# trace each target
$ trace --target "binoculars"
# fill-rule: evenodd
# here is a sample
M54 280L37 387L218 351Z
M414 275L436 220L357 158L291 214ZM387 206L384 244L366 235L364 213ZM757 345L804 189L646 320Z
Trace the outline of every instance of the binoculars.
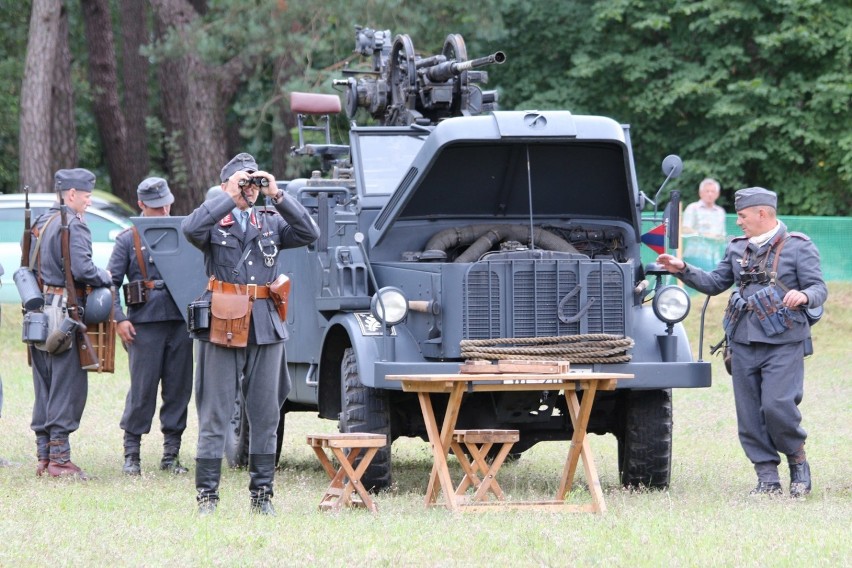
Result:
M250 185L254 185L260 187L269 187L269 180L264 177L251 177L247 179L241 179L238 183L239 187L244 187Z

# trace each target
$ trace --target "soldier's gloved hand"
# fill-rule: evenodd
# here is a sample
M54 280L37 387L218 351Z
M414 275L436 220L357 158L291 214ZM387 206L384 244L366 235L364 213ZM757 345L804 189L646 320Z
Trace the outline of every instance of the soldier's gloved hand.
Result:
M134 327L130 320L125 320L117 324L116 331L122 341L129 344L133 342L135 338L136 332Z

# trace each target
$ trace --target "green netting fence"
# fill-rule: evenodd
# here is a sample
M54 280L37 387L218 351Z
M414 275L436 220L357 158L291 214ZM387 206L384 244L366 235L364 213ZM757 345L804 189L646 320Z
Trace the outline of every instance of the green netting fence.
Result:
M852 217L783 216L779 217L789 230L801 232L809 236L819 249L823 274L825 281L852 281ZM742 231L736 226L736 214L727 214L726 219L727 234L729 238L742 235ZM642 258L644 263L652 262L657 256L655 252L648 247L643 245ZM643 232L647 232L657 224L646 221L643 225ZM720 255L724 249L724 244L719 244Z

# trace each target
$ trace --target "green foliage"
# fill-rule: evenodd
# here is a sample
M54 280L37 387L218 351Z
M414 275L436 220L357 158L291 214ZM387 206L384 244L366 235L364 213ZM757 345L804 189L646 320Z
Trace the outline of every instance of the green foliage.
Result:
M578 113L604 114L633 125L640 180L645 187L656 187L660 181L659 158L674 151L683 156L686 170L677 187L691 197L700 179L710 174L723 182L723 204L731 205L733 190L759 184L779 191L780 212L787 214L848 215L852 208L852 153L850 101L852 97L852 47L852 6L842 0L769 2L629 0L552 4L507 0L504 19L515 23L502 41L510 46L511 70L502 74L505 107L563 107Z
M3 158L0 162L0 192L7 193L19 191L18 182L18 149L21 78L23 76L29 20L29 2L13 6L11 0L3 0L0 19L0 77L4 78L0 87L0 154Z
M691 200L702 177L715 176L724 185L720 203L731 209L734 190L757 184L778 190L782 215L852 215L852 7L847 0L602 0L578 2L551 2L543 0L482 0L478 2L393 0L331 1L316 3L273 0L208 0L208 10L189 27L144 50L155 65L165 57L189 51L223 75L236 89L228 111L230 145L254 152L262 163L271 163L272 141L293 129L286 110L290 91L336 92L330 80L341 77L345 65L358 65L360 57L353 52L355 24L410 35L417 51L426 56L440 51L448 33L463 34L470 58L501 50L507 52L507 64L489 67L489 88L500 89L500 108L566 108L577 113L607 115L632 126L640 183L647 193L655 191L661 181L660 158L675 151L685 159L684 176L671 185ZM30 2L0 1L0 72L8 79L0 91L0 191L15 190L20 81L25 57ZM68 10L77 112L79 159L105 180L101 143L92 116L83 28L78 4L68 2ZM152 163L164 168L169 141L151 137ZM161 122L159 85L152 81L150 124ZM347 120L342 115L334 124L336 141L346 140Z

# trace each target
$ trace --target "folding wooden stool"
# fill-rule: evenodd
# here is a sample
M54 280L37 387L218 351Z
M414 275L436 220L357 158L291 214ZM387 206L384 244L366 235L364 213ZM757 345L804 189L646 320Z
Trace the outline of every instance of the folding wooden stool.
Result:
M487 501L489 492L493 494L497 500L504 500L504 494L496 478L498 472L514 443L519 440L519 432L515 430L454 430L450 447L460 463L465 475L455 491L456 496L463 496L471 485L476 489L471 501ZM495 444L502 444L501 448L489 465L486 459L488 453ZM463 443L470 456L470 461L462 447Z
M361 433L333 433L331 434L307 434L307 442L313 449L329 477L331 482L321 500L319 508L325 510L338 510L346 506L363 506L374 513L378 508L361 482L361 477L369 466L378 449L386 445L386 436L381 434ZM339 468L335 470L326 449L330 450L339 463ZM363 449L367 450L356 469L353 465ZM353 497L355 492L360 499Z

